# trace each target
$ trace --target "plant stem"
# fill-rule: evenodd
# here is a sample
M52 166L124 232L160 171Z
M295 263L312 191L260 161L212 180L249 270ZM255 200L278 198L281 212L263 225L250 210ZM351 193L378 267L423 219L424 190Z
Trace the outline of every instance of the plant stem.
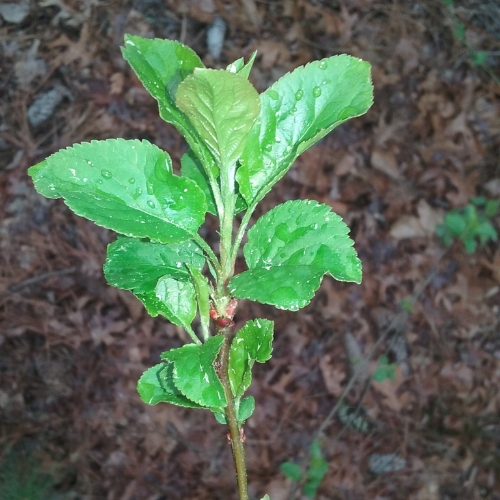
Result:
M234 336L233 326L218 330L224 337L224 341L221 348L220 355L221 366L220 375L221 382L223 386L227 403L226 412L226 419L228 423L230 432L230 438L236 471L238 490L240 500L248 500L247 480L244 448L242 442L234 404L234 398L231 390L228 371L229 367L229 354L231 342Z
M219 262L215 254L211 248L205 240L198 234L194 235L194 240L199 246L207 255L211 262L217 274L220 275L221 273L221 267Z
M254 205L249 206L240 224L234 243L232 250L231 259L231 267L230 265L232 271L231 276L234 271L235 264L238 253L239 248L249 222L252 215L256 207L257 203L252 204Z

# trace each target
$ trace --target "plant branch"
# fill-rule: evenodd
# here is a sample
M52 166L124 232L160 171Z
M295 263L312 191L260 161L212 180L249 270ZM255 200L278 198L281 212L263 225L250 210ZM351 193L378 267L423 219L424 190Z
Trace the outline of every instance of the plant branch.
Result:
M220 355L221 368L220 373L220 379L223 386L227 404L225 413L230 432L230 438L236 471L238 490L240 500L248 500L247 480L244 448L242 443L234 402L234 398L231 390L228 371L229 369L229 353L232 340L234 336L234 325L229 327L220 329L219 333L224 335L224 341L221 348Z

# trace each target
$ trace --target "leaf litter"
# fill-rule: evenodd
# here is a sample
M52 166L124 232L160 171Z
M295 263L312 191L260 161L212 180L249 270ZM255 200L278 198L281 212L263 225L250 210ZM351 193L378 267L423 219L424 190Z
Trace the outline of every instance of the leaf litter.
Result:
M137 0L131 6L54 1L31 4L27 14L4 17L0 27L2 58L0 120L0 464L11 454L33 449L42 473L51 475L53 491L77 498L176 499L230 498L234 490L224 471L231 463L224 432L211 416L165 405L145 407L134 390L138 376L165 350L187 341L181 328L147 316L132 294L106 286L101 270L106 245L114 239L111 233L75 217L60 203L37 197L26 176L27 166L72 143L118 136L150 140L170 153L177 167L185 148L177 134L156 116L156 107L120 57L119 48L125 32L146 36L181 38L213 65L205 44L206 32L218 16L228 25L217 68L260 49L250 79L260 91L300 64L344 52L371 61L376 94L374 107L366 116L340 127L303 156L262 203L261 212L289 199L310 198L329 205L346 219L364 267L363 285L337 284L326 278L313 302L298 314L241 301L236 319L240 326L255 315L275 321L274 358L254 371L256 411L246 424L248 476L253 492L271 492L271 499L288 498L289 482L279 471L280 463L306 455L310 440L337 402L356 368L346 347L345 334L355 339L358 355L366 355L382 336L372 359L362 364L366 384L356 384L345 398L351 408L361 405L374 428L365 435L335 419L326 427L322 450L330 468L318 491L317 499L380 498L408 500L500 498L498 451L500 444L500 300L499 249L491 244L469 257L457 244L445 253L432 231L446 211L463 206L474 195L499 196L500 88L488 72L470 62L463 44L453 34L450 16L443 2L410 4L379 2L245 1L243 9L235 2L164 2ZM498 76L497 27L500 12L495 2L456 2L456 13L474 50L489 51L488 68ZM71 99L62 100L39 126L29 118L29 105L55 87ZM369 383L381 355L396 363L395 379ZM412 303L410 299L428 279L429 284ZM206 219L208 233L215 231L213 219ZM395 316L403 319L385 335Z

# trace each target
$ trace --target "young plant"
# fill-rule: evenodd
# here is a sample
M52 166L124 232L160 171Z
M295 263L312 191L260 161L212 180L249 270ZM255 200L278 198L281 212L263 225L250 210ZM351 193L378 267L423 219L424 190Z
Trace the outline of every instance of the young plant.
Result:
M319 440L314 440L310 447L307 470L304 471L299 464L292 462L285 462L281 464L280 469L287 477L300 484L303 494L310 499L314 499L320 485L328 470L328 463L324 458L321 449Z
M311 201L289 200L266 213L246 232L256 205L289 170L296 157L342 123L367 111L373 98L369 63L342 54L296 68L260 95L247 80L256 54L245 64L241 58L222 70L206 69L194 51L176 41L125 36L123 55L151 95L158 101L160 117L177 128L190 147L181 159L180 176L175 174L169 154L147 141L115 139L78 144L58 152L28 170L38 192L49 198L61 198L75 213L121 234L108 248L103 272L110 285L133 292L152 316L160 315L186 330L193 342L161 354L162 362L148 369L139 380L138 391L143 401L152 405L162 402L212 411L219 422L228 424L236 470L240 500L248 499L243 442L243 423L254 412L255 400L244 395L251 383L253 363L263 363L272 357L273 322L262 318L247 322L238 332L234 331L234 317L239 299L248 299L294 311L308 305L326 273L339 281L361 282L361 266L344 222L326 205ZM219 218L219 256L197 233L208 212ZM248 270L235 275L235 263L245 233L249 237L243 251ZM197 315L200 328L192 327Z
M461 240L467 253L471 254L476 250L478 242L482 245L486 244L490 240L497 241L499 235L490 220L498 214L500 203L498 200L487 200L484 196L479 196L471 199L469 203L461 209L453 209L444 216L444 224L437 226L436 231L437 236L441 238L444 245L449 247L455 238Z

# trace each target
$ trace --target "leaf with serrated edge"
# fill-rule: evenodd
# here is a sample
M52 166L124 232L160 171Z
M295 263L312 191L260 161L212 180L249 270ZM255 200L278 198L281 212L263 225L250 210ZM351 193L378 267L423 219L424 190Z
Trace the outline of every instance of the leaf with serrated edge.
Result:
M353 247L353 242L348 235L349 229L338 215L332 212L329 206L306 200L288 201L274 208L258 220L248 233L248 242L244 248L244 254L249 270L232 278L229 285L230 292L238 298L245 298L272 305L282 309L297 310L308 304L319 286L325 273L340 281L361 282L361 263Z
M50 198L63 198L66 204L77 214L119 233L140 238L146 237L162 243L176 243L187 240L195 234L204 220L206 209L205 197L200 189L193 181L173 175L171 161L168 154L147 141L115 139L78 144L59 151L28 170L39 193Z
M183 281L190 281L190 274L186 264L194 266L201 271L205 263L205 259L202 251L197 244L190 240L178 244L168 245L161 244L135 238L119 237L116 241L108 245L104 269L105 278L109 284L118 288L139 292L149 292L154 290L160 278L166 276Z
M252 321L248 321L239 331L236 335L231 344L229 356L229 366L228 371L231 389L236 398L240 398L250 385L252 377L251 372L253 365L255 361L262 363L271 358L274 322L263 319L257 319Z
M205 195L207 203L207 211L213 215L217 215L217 210L215 200L209 181L201 163L194 154L192 150L190 150L181 157L181 174L186 177L194 181L198 185ZM237 194L235 210L235 215L247 208L247 204L239 192Z
M149 292L145 293L135 292L136 296L142 301L151 316L155 317L158 313L165 317L171 322L176 325L184 327L187 331L193 334L193 330L190 326L196 315L196 295L194 285L189 281L179 281L169 277L164 277L159 279L155 289L153 293Z
M160 39L149 39L125 34L125 45L122 49L123 57L130 65L143 85L158 102L160 117L177 128L202 161L203 165L217 175L218 170L207 148L197 135L188 120L175 104L175 98L179 84L197 68L204 68L203 63L193 50L177 41Z
M216 408L222 409L227 405L222 385L215 371L213 364L220 350L224 339L223 335L217 335L208 339L203 345L188 344L181 347L162 353L161 358L174 363L173 381L177 388L187 397L191 400L205 407Z
M175 386L173 382L173 364L160 363L146 370L140 378L137 385L137 389L142 401L150 405L154 405L160 402L165 402L184 407L193 408L202 408L201 406L185 397Z
M176 97L176 104L188 117L199 135L205 142L220 168L229 168L235 165L244 149L248 132L253 125L259 113L260 108L259 95L253 86L243 77L223 70L197 69L178 86Z
M285 75L261 95L261 111L259 117L250 133L245 149L240 159L241 166L237 172L237 180L242 194L249 205L260 200L288 170L297 156L340 124L351 118L364 114L373 103L373 89L371 81L369 63L347 55L340 55L307 64Z

